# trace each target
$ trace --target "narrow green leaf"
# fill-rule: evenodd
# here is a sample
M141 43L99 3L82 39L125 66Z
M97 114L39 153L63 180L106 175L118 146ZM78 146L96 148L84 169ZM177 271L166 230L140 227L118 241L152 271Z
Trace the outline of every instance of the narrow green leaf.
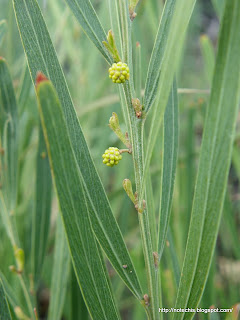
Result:
M83 186L79 169L72 147L63 113L55 90L50 81L42 81L37 88L37 94L39 101L39 110L49 157L54 182L71 253L75 271L90 314L93 319L119 319L119 315L107 280L99 251L92 229L89 214L92 209L88 206L87 199L87 195Z
M197 307L203 292L206 282L215 246L224 200L230 162L240 96L240 62L239 58L240 42L240 2L237 0L226 1L224 17L220 35L218 52L214 76L210 101L207 112L204 129L198 172L187 245L178 294L176 304L177 307L185 308L187 306L193 308ZM175 314L174 319L193 319L194 313L181 314Z
M18 93L18 102L20 115L23 112L26 105L27 100L29 96L30 91L32 84L31 78L29 72L28 66L26 63L26 65L24 68L24 69L21 81L20 89Z
M157 251L158 244L157 231L156 214L154 202L153 188L152 185L151 176L149 172L147 179L146 192L146 200L148 204L149 224L152 241L152 245L153 249L154 252L158 252Z
M82 319L87 320L89 319L88 315L88 311L85 304L84 300L77 282L76 276L72 267L71 274L71 280L72 278L71 285L71 319Z
M0 46L2 42L7 30L7 25L6 20L1 20L0 23Z
M164 248L166 241L167 234L171 211L172 200L174 185L177 162L178 144L178 108L177 85L175 80L170 94L168 103L165 111L164 118L164 130L163 137L164 141L163 148L161 179L160 211L159 214L158 248L159 260L161 258Z
M207 78L209 84L211 84L214 70L215 60L215 55L213 45L211 42L211 41L207 35L202 35L200 38L200 44L203 57L205 71Z
M18 139L17 135L18 119L17 105L14 91L11 77L6 63L4 59L0 57L0 163L1 167L5 170L1 170L0 181L1 188L0 189L0 205L3 222L5 226L12 244L13 245L17 244L18 238L15 223L14 212L16 204L17 192L17 178L18 156Z
M55 241L54 257L53 264L51 285L50 296L50 302L48 314L48 320L60 320L62 315L62 311L64 306L64 302L69 278L70 266L70 258L69 251L65 235L64 227L60 215L57 218L57 223Z
M233 165L236 172L236 174L239 180L240 180L240 154L239 145L238 143L240 142L238 142L234 145L233 149L232 158Z
M154 73L152 77L149 74L148 89L145 94L146 102L144 99L144 105L148 111L151 104L153 102L154 92L150 93L152 87L157 89L156 94L155 103L153 106L153 113L151 126L149 136L144 168L144 173L142 189L140 196L140 198L144 188L147 172L149 167L152 154L157 138L162 121L164 113L168 100L175 73L178 65L185 37L186 32L189 22L196 0L176 1L172 0L168 0L165 5L165 9L163 15L160 25L156 41L156 45L150 63L149 70L156 68L160 71L160 76ZM155 60L154 56L158 57L161 44L165 50L161 54L161 61ZM165 36L165 32L169 35L166 42L162 40L157 40ZM165 15L172 17L169 22ZM160 63L160 70L158 63ZM154 66L154 60L156 64Z
M159 80L160 73L162 68L162 64L167 42L167 39L171 36L169 32L170 32L170 26L176 2L176 0L167 0L164 8L158 30L148 69L144 98L144 105L146 112L150 108L153 103L156 96Z
M0 132L1 136L0 145L1 150L0 154L2 163L2 168L6 168L3 172L1 178L2 190L8 210L11 211L15 209L17 193L17 174L18 152L18 140L17 133L18 121L18 117L17 104L14 91L11 77L6 63L4 59L0 57L0 92L1 96L0 105Z
M120 53L121 59L123 55L122 43L121 28L120 24L119 15L118 1L116 0L108 0L109 11L111 24L112 31L113 31L116 44L118 49Z
M51 80L58 94L61 103L68 128L70 138L77 162L80 169L81 177L84 189L87 194L91 208L90 212L93 229L98 240L109 260L120 276L132 292L140 299L142 295L140 285L130 257L121 233L113 214L101 182L91 157L76 114L65 80L62 70L60 66L47 29L40 10L36 1L32 0L17 1L13 0L18 25L27 58L30 71L33 82L35 81L37 71L40 70ZM126 264L130 267L128 270L121 266Z
M52 186L51 179L51 175L48 158L47 156L47 152L41 127L39 127L39 137L37 157L36 176L35 208L32 221L32 269L33 275L35 280L38 281L41 275L42 268L45 256L50 222L51 206L51 192Z
M231 242L230 240L230 245L234 254L236 258L240 260L239 241L239 236L238 227L236 224L236 220L235 211L233 207L233 203L231 200L229 192L226 192L225 201L224 200L223 216L222 223L224 227L224 236L226 233L226 227L228 230L229 235ZM229 242L229 238L227 238L228 244ZM233 150L233 155L234 153L234 148Z
M105 32L90 1L91 0L80 1L82 0L66 0L66 2L79 22L85 32L89 38L95 45L110 65L113 63L113 59L103 44L103 41L107 41L106 33Z
M0 278L3 284L4 290L10 305L14 308L20 305L20 301L17 299L19 298L16 293L13 289L12 287L7 280L3 273L0 270Z
M0 320L10 320L12 319L9 308L5 293L1 279L0 280Z
M169 225L167 236L167 238L169 242L169 248L165 248L170 251L171 260L172 264L173 272L176 285L176 287L178 287L180 279L180 270L177 253L176 250L174 243L173 237L172 236L172 232L170 227Z

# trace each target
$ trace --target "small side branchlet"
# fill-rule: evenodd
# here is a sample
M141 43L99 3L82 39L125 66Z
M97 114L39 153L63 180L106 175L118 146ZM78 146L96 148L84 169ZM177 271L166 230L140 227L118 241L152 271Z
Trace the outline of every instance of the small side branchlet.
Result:
M143 112L144 107L143 106L138 98L133 98L132 101L132 105L135 111L136 115L138 119L143 118L145 117L144 110Z
M132 184L130 180L128 179L124 179L123 182L123 187L128 196L133 203L135 206L136 204L136 199L133 193Z
M129 69L129 68L126 63L120 62L116 63L114 63L109 69L109 77L114 83L121 84L126 82L127 79L128 81L130 76Z
M123 187L128 196L133 203L135 207L135 208L138 212L139 213L143 213L144 209L146 208L146 204L145 200L142 201L142 205L140 208L138 201L138 197L137 192L133 193L132 184L130 180L128 179L124 179L123 182Z
M109 120L109 126L115 133L121 141L125 144L128 149L131 149L131 145L129 141L128 136L124 135L121 129L119 124L119 120L117 115L114 111L112 114L112 115Z
M112 31L113 30L109 30L107 38L107 41L103 41L103 43L106 48L112 56L115 62L120 62L121 60L117 47L115 42L114 35Z

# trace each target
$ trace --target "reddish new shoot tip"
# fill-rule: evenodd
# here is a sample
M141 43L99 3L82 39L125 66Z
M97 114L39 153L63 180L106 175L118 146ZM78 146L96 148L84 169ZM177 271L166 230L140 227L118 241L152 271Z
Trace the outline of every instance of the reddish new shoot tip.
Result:
M48 81L48 79L43 73L39 71L38 73L37 71L36 82L36 88L41 82L45 81Z

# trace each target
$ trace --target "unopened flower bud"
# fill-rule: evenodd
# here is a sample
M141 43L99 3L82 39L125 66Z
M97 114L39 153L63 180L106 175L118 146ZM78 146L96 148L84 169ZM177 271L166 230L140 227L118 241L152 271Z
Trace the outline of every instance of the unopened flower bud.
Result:
M115 133L124 144L130 149L131 147L129 140L123 133L121 129L119 124L119 120L117 115L114 111L112 114L112 115L109 120L109 126Z
M123 187L131 201L135 204L136 202L136 200L134 196L132 188L132 184L130 180L128 179L124 179L123 182Z
M132 105L135 111L137 118L141 118L142 117L142 113L143 107L141 104L140 100L138 98L134 98L133 100L132 98Z
M114 111L112 114L112 115L109 120L109 125L112 130L115 131L120 129L118 116L117 115Z
M17 267L18 270L17 271L21 273L23 271L24 267L25 258L23 249L19 248L16 248L14 254L16 259Z

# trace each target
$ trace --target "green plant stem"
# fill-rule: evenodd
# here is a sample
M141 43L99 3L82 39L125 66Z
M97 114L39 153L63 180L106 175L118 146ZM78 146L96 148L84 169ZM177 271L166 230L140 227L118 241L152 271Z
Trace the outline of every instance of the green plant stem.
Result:
M159 308L158 281L158 272L155 267L154 263L153 254L153 249L149 221L147 205L143 212L138 214L140 228L140 232L142 240L143 249L146 268L147 274L147 278L150 302L150 306L146 308L148 315L149 319L159 319L158 306ZM125 94L129 124L130 132L130 138L132 145L132 152L135 175L136 191L138 193L140 192L142 184L143 172L143 136L144 120L136 118L135 112L132 106L132 102L130 90L129 82L127 82L123 85ZM142 208L142 198L138 204Z
M132 24L129 18L129 10L127 1L120 0L119 2L120 14L122 25L123 56L124 60L128 65L130 70L130 80L125 82L123 86L125 101L122 102L124 117L127 125L131 146L132 144L132 153L135 175L136 191L138 195L142 189L142 184L144 164L143 134L144 120L136 117L135 111L132 105L132 100L135 96L134 90L132 56L132 47L131 30ZM149 299L150 305L145 307L149 320L155 320L159 319L159 314L158 309L159 305L158 284L157 277L158 279L158 273L154 263L152 242L147 205L143 210L142 199L138 199L138 211L142 210L138 215L145 263L146 267ZM143 192L143 196L145 196L145 192Z

